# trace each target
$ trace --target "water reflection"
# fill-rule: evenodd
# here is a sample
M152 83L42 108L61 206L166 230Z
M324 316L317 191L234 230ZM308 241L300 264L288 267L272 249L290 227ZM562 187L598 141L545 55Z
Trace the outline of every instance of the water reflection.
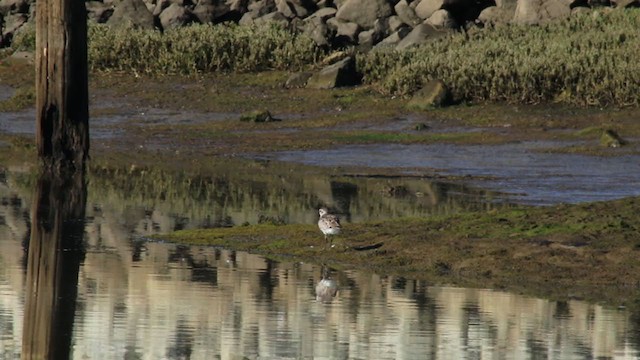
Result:
M64 178L45 169L39 176L35 192L31 216L32 223L30 240L28 246L24 308L24 317L22 341L22 359L69 359L75 310L79 268L84 256L83 236L86 201L86 190L84 171L73 172Z
M69 244L61 247L71 251L69 264L76 268L75 309L59 309L58 314L69 314L56 329L72 338L59 342L73 359L147 358L151 359L270 358L382 359L573 358L638 358L637 316L628 311L577 301L554 302L500 291L432 286L425 282L399 277L384 277L368 272L342 271L304 263L276 262L255 255L206 247L197 247L142 241L140 235L171 229L151 204L163 204L147 198L136 207L131 200L123 207L124 195L115 195L115 188L110 196L90 194L84 222L67 222L73 229ZM15 359L23 355L22 344L32 342L27 319L30 312L28 257L31 218L41 196L25 193L7 176L0 182L0 359ZM326 301L318 301L317 287L324 279L334 281L339 292ZM315 222L315 209L310 212L310 225ZM174 218L186 218L184 214L175 211ZM82 246L78 246L79 233L83 234ZM70 281L59 286L72 286L75 282ZM34 198L32 207L26 197Z

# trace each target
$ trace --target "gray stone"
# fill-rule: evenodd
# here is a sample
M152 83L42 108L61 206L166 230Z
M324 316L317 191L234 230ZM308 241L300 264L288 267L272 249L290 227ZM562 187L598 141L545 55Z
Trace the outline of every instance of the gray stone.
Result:
M330 30L327 24L323 22L321 18L315 17L305 22L303 32L313 40L317 45L322 46L329 46L333 38L333 34Z
M110 26L130 28L149 29L153 29L155 28L153 16L142 0L123 0L116 6L112 15L107 22Z
M411 32L411 29L407 27L403 27L393 33L384 39L376 45L375 46L376 48L381 47L395 47L407 34Z
M87 11L87 15L88 19L94 21L98 23L105 23L110 17L113 13L114 9L110 6L103 3L99 1L87 1L85 4Z
M184 7L174 3L161 12L159 19L163 29L166 30L181 27L193 22L195 17L189 10Z
M393 7L398 17L406 24L412 27L417 25L422 22L422 19L416 15L415 10L411 7L409 5L406 0L401 0Z
M314 18L318 18L322 20L323 21L325 21L330 18L334 17L337 11L335 8L330 7L326 7L318 10L305 19L306 20L310 20Z
M193 15L197 18L199 22L204 24L211 23L215 23L219 22L219 19L224 19L231 11L230 6L223 2L218 3L210 0L201 0L197 4L192 11Z
M277 10L287 17L292 18L297 17L304 18L315 11L317 8L315 3L309 1L299 0L275 0Z
M336 32L336 36L341 36L346 38L353 42L357 40L358 33L360 32L360 28L358 24L354 23L343 22L339 22L337 26Z
M420 18L424 20L428 19L434 12L442 8L443 4L444 4L444 0L421 0L417 5L415 9L415 14Z
M308 79L313 75L311 72L298 72L300 73L295 73L289 76L289 77L284 84L285 88L304 88L307 84Z
M408 25L400 19L397 15L394 15L387 18L388 29L390 33L396 32L399 29L403 27L408 27Z
M289 19L281 13L276 11L265 15L258 18L254 19L254 23L259 24L263 24L270 23L274 22L279 23L286 25L289 23Z
M252 24L259 16L257 11L249 11L245 13L244 13L238 22L239 25L244 25L244 26Z
M31 2L28 0L0 0L0 15L21 14L28 14L30 9ZM35 4L35 0L33 3Z
M519 24L527 24L531 25L544 23L552 20L569 17L571 13L571 4L573 0L518 0L513 21Z
M421 89L416 92L407 104L408 108L416 110L426 110L433 107L440 107L448 105L451 97L448 89L445 83L440 80L434 80L425 84Z
M362 51L367 51L369 50L383 39L388 36L388 23L383 19L374 21L374 28L369 30L360 32L358 36L358 48Z
M437 29L431 25L422 23L413 28L411 32L400 41L396 47L396 50L402 50L425 43L430 40L449 34L450 30L446 29L442 30Z
M353 22L359 25L364 29L371 29L373 26L375 21L379 19L389 17L392 13L392 8L387 0L348 0L337 10L336 17L339 19L346 22Z
M307 88L316 89L329 89L337 87L358 85L359 81L359 77L355 69L355 63L352 57L348 57L334 64L328 66L324 68L310 77L307 83Z
M434 12L425 22L425 23L433 26L439 28L447 28L452 29L457 27L457 24L455 20L451 15L450 12L444 9L441 9Z
M256 12L258 14L255 18L260 17L277 10L274 0L261 0L252 3L248 5L247 10Z

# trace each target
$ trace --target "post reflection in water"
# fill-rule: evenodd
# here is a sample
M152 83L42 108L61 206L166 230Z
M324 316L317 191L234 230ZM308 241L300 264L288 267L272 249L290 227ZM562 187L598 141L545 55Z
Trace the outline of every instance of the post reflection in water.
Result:
M83 170L70 172L61 175L57 171L43 170L39 176L33 198L31 236L28 245L28 251L22 343L22 359L69 359L72 340L72 332L75 314L79 268L84 256L83 244L84 222L86 203L86 187Z

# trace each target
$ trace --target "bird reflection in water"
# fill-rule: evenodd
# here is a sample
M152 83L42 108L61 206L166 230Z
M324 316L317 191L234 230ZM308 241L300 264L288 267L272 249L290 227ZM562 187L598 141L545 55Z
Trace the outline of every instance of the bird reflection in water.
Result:
M336 296L338 291L338 286L337 281L331 278L331 269L324 265L323 265L321 269L321 280L317 284L315 288L316 300L320 302L327 303L331 302Z

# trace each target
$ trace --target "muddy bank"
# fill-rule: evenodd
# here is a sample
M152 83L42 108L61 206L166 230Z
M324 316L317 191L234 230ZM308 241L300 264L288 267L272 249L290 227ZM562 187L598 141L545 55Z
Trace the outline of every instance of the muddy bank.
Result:
M636 215L640 209L639 198L629 198L624 200L570 206L562 205L553 207L504 209L485 212L465 212L455 215L397 219L345 226L344 233L336 238L334 248L328 248L319 230L313 225L294 225L280 226L266 225L203 230L181 231L159 237L163 239L194 244L206 244L254 252L271 257L323 263L336 267L353 267L385 274L392 274L427 280L437 284L449 283L477 287L503 289L557 299L583 299L620 305L632 306L640 293L640 266L636 260L640 249L640 222ZM370 250L355 250L373 244L382 245Z

